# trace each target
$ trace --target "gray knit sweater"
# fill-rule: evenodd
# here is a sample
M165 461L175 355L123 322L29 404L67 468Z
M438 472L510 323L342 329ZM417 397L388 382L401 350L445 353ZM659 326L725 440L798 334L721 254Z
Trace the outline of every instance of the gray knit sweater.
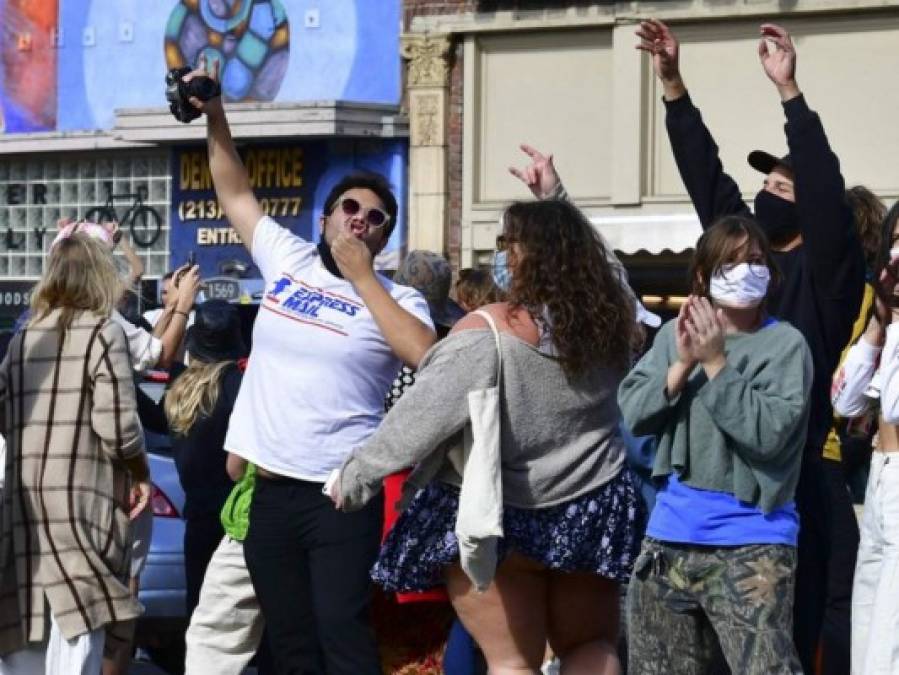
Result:
M618 474L624 460L624 449L618 427L616 392L623 373L600 368L569 384L557 360L514 336L502 333L503 369L501 439L503 503L520 508L543 508L567 501L604 484ZM467 393L494 385L497 367L496 350L493 334L487 329L472 329L449 336L433 347L423 360L414 383L386 416L376 433L345 462L340 475L340 491L347 509L358 508L380 490L382 478L399 470L422 464L418 473L460 486L461 478L446 456L447 449L461 442L462 431L468 420Z
M669 400L665 392L668 367L677 359L673 320L661 328L652 347L620 385L619 400L624 420L635 435L654 435L660 438L653 476L664 477L676 469L680 480L692 487L730 493L742 501L758 506L767 513L793 499L806 435L812 374L811 354L802 335L788 323L780 322L751 333L737 333L726 336L726 365L711 382L697 365L680 395Z

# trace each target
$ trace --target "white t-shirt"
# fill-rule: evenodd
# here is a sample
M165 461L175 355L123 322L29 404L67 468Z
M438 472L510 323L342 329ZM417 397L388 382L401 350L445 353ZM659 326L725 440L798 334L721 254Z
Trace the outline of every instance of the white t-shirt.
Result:
M110 318L123 327L127 339L133 368L137 372L142 372L156 365L161 355L162 349L162 342L146 330L130 322L121 315L117 310L113 310Z
M251 252L267 286L253 329L253 347L229 424L224 448L271 472L303 480L324 482L332 469L339 467L349 454L375 431L383 416L383 399L401 365L351 284L328 273L321 261L316 246L294 235L266 215L257 223ZM426 302L419 292L377 275L386 290L404 308L428 326L432 326Z
M143 313L143 319L147 321L148 324L155 328L164 311L163 308L156 308L154 309L148 310Z
M157 308L145 311L142 316L146 320L148 324L155 328L158 322L162 317L164 310L163 308ZM191 310L189 313L186 324L186 329L193 325L195 318L195 311Z

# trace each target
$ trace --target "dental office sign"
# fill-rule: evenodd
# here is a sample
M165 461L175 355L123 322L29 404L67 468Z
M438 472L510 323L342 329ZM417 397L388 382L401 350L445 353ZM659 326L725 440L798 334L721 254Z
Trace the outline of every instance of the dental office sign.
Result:
M407 141L403 139L372 140L368 139L323 139L300 143L264 144L246 146L240 150L253 190L265 213L307 241L318 242L319 220L328 191L344 176L355 171L376 171L387 178L400 205L405 205L407 188ZM172 154L172 184L170 248L172 268L182 265L193 250L204 277L217 276L235 260L252 266L252 262L236 233L225 218L214 191L205 146L194 145L175 149ZM406 240L405 212L401 207L397 224L384 252L386 258L395 259ZM260 276L255 267L249 276Z
M223 265L234 260L251 265L251 261L236 232L227 221L214 191L205 147L193 146L174 151L172 171L171 240L172 266L176 267L184 262L193 250L204 276L219 274ZM310 236L311 212L304 202L304 149L296 144L248 147L241 152L253 189L265 214L275 218L279 223L305 238Z

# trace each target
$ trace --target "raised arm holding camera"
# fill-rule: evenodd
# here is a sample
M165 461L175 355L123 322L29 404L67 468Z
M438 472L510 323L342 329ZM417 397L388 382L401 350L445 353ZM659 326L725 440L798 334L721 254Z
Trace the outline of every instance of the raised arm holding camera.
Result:
M383 417L383 398L402 362L415 367L436 339L425 300L417 291L393 283L373 270L373 259L384 247L397 220L398 207L387 180L376 174L362 173L345 176L327 195L319 220L320 244L305 241L264 215L233 142L220 96L203 101L194 95L189 102L207 115L209 167L220 205L261 271L267 289L255 324L249 365L230 422L225 449L257 465L258 479L245 547L246 560L265 619L273 655L280 672L381 673L377 649L368 623L369 573L380 543L382 509L379 498L355 514L338 513L321 490L328 475L374 432ZM208 71L201 56L200 67L182 78L189 85L199 78L218 79L217 62Z

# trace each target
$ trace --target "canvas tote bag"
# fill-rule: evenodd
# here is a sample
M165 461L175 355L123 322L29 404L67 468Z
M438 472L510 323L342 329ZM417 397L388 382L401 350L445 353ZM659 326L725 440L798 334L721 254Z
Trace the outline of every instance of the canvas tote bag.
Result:
M492 316L483 310L473 312L487 322L494 336L497 354L497 370L495 386L468 393L470 424L465 426L463 448L463 474L455 532L459 546L461 567L479 591L485 591L493 579L497 564L497 540L503 536L503 502L501 464L501 406L502 360L501 337Z

